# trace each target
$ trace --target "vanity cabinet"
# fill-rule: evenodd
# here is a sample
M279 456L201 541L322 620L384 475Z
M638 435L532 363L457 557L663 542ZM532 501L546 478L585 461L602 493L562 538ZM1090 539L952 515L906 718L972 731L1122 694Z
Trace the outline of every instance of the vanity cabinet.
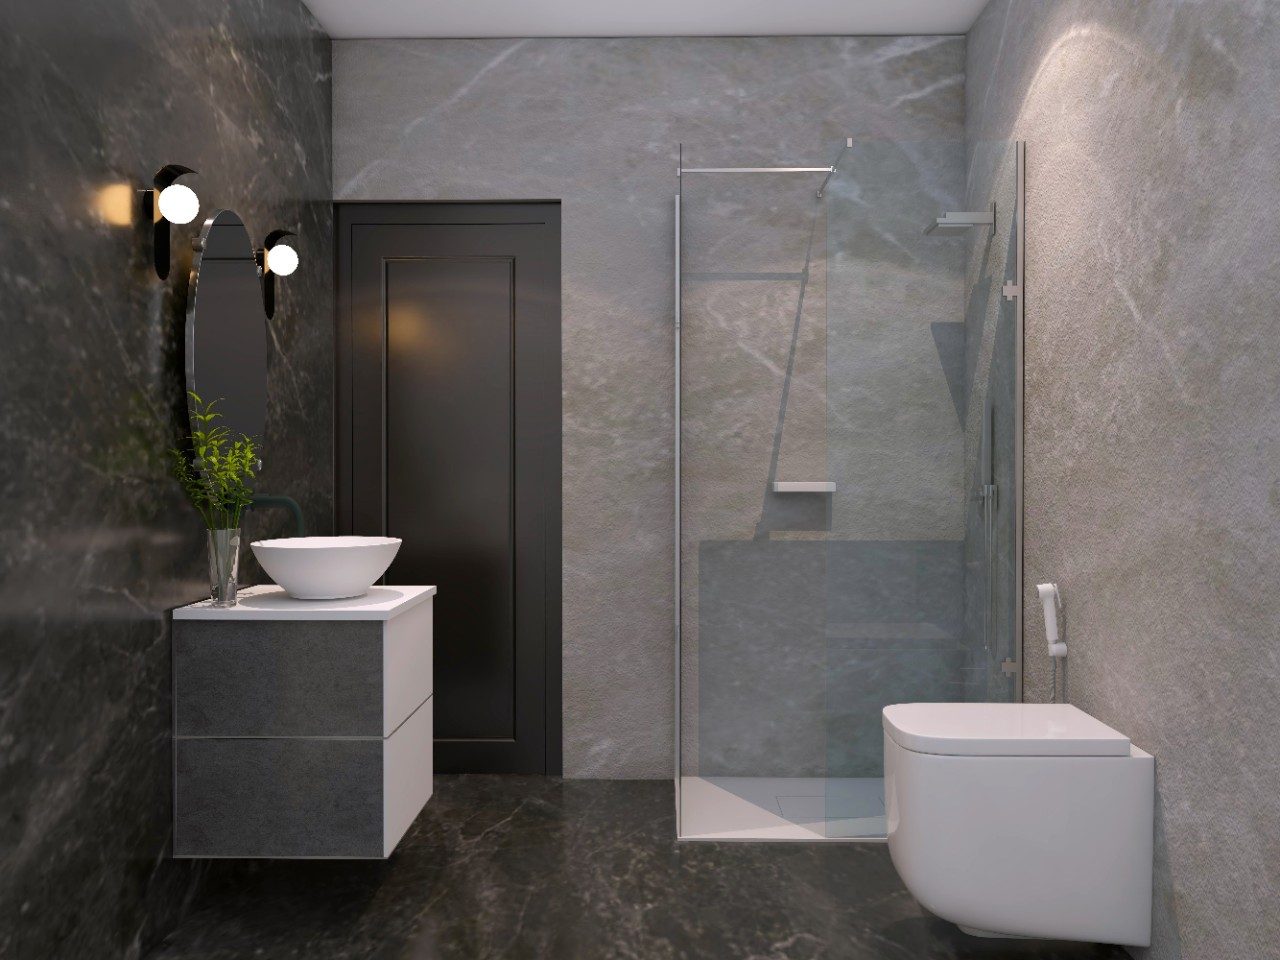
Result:
M173 627L174 847L175 857L386 858L432 795L432 624L434 587L373 587L364 597L335 601L295 601L274 585L242 590L237 606L217 609L206 601L175 610Z

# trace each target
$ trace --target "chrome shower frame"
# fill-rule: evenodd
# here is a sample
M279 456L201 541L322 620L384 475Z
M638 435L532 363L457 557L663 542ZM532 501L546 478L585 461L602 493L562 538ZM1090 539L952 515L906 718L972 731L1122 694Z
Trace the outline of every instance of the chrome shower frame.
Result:
M674 316L673 333L674 373L673 377L674 533L674 795L677 840L683 837L681 794L682 766L682 522L682 408L681 379L682 297L682 191L684 174L826 174L817 192L819 200L853 142L849 137L835 162L829 165L809 167L722 167L684 168L682 143L678 146L677 185L673 206ZM1023 552L1024 494L1024 352L1025 324L1025 141L1015 141L1016 187L1014 218L1016 238L1015 279L1002 285L1002 298L1014 303L1014 475L1015 565L1014 656L1006 671L1015 674L1015 701L1024 699L1024 569Z
M1015 141L1015 204L1014 219L1016 235L1015 278L1012 285L1006 283L1001 291L1004 298L1015 302L1014 315L1015 328L1014 341L1014 456L1015 572L1014 651L1015 701L1024 701L1024 542L1024 402L1025 292L1025 207L1026 141Z
M684 174L826 174L816 194L820 200L828 183L837 170L840 161L853 144L852 138L848 138L835 162L825 166L767 167L683 167L683 144L677 147L677 189L674 199L674 433L673 443L674 465L674 783L676 830L677 839L682 837L681 772L682 738L681 691L682 659L682 565L681 476L682 425L681 374L682 191Z

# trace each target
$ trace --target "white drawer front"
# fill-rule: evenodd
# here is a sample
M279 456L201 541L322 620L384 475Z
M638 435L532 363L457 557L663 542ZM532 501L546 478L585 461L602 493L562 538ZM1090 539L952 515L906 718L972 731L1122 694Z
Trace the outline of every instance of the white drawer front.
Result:
M433 793L433 699L428 699L392 736L384 740L383 755L383 807L384 857L389 856Z
M383 736L389 736L433 693L433 600L429 599L385 622L383 637Z

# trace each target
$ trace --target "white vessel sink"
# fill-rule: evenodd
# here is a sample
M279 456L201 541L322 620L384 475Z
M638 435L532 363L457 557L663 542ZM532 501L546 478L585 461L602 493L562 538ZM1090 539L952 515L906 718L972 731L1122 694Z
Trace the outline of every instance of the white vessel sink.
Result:
M298 599L331 600L361 596L381 577L393 560L402 542L399 538L348 536L308 537L273 539L253 542L251 546L259 562L268 575L291 596Z

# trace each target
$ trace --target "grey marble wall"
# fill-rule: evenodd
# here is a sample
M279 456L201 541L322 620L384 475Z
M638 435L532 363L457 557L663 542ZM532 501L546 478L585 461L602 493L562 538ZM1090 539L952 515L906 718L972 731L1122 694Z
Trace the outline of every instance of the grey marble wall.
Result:
M963 41L958 37L567 40L343 41L334 44L334 196L345 200L561 198L564 205L564 657L565 771L572 776L664 777L672 771L672 216L677 144L684 141L689 166L827 163L847 135L864 140L962 139ZM784 283L749 288L710 281L698 292L719 315L758 327L731 349L748 352L763 344L768 357L786 364L788 340L758 326L763 317L794 323L795 290ZM774 394L758 431L752 418L766 407L750 403L738 425L754 428L722 437L730 446L752 445L767 471L735 477L718 495L741 505L736 526L753 538L759 525L778 409ZM827 456L817 430L784 435L786 470L806 470ZM818 390L822 361L819 327L804 321L797 361L800 379ZM808 203L777 208L778 224L803 230L810 223ZM760 243L746 243L729 272L760 268Z
M300 1L154 4L140 0L51 0L32 4L4 4L0 18L0 276L0 840L0 955L7 957L136 957L171 926L200 878L198 868L168 860L171 777L169 608L207 596L202 530L167 473L163 455L179 424L186 275L196 223L174 231L175 266L168 284L155 279L145 232L111 224L114 196L125 200L165 162L188 164L205 212L222 205L239 211L257 240L276 226L296 229L303 266L278 287L278 308L269 329L270 377L264 489L297 497L316 532L332 523L330 44ZM248 524L251 536L286 528L286 519L263 515Z
M1274 957L1280 929L1274 898L1280 886L1280 720L1280 592L1280 344L1276 321L1280 292L1280 58L1280 7L1269 0L1121 3L993 0L969 35L967 105L971 136L1028 140L1026 374L1026 617L1028 699L1047 700L1049 674L1034 583L1051 578L1061 583L1069 617L1066 697L1154 753L1157 763L1157 864L1153 958Z

